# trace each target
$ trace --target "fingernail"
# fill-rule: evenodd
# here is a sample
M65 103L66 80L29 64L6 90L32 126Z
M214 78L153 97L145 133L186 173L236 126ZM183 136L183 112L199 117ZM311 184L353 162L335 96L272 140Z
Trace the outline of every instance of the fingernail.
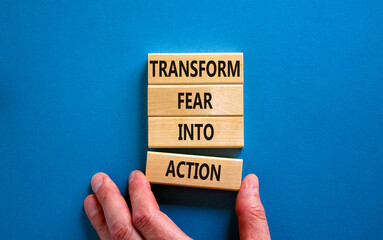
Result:
M89 215L90 217L94 217L99 211L99 209L98 208L94 208L96 209L91 209L93 210L89 211Z
M259 185L258 180L256 176L251 176L248 180L245 185L245 189L248 191L258 194L259 194Z
M259 195L259 188L258 187L254 187L254 186L249 190L252 192L258 195Z
M94 176L91 182L92 187L94 192L96 193L100 187L103 183L103 176L99 174L98 174Z
M98 207L97 206L96 202L93 198L93 200L88 202L86 212L87 210L87 212L90 217L94 217L99 211Z
M135 172L134 170L130 175L129 180L129 184L133 181L136 173Z

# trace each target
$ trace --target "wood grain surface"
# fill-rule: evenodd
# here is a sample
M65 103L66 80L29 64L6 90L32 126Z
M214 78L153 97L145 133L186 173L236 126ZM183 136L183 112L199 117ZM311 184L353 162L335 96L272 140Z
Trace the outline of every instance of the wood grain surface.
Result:
M149 148L229 148L243 148L244 144L244 124L243 117L148 117L148 140Z
M240 85L148 85L148 116L243 116L243 85L239 84Z
M148 54L148 83L151 84L226 84L239 84L243 83L243 53L221 53L177 54L171 53L169 54ZM186 75L185 71L181 71L187 67L188 67L189 76ZM160 63L162 67L166 67L163 72L160 69ZM191 67L193 60L195 64L193 66L196 71ZM180 67L180 62L184 64L184 68ZM195 71L198 76L191 76ZM215 64L208 64L211 60ZM236 71L237 63L238 61L238 71ZM211 76L208 73L216 73ZM174 63L172 66L172 60Z
M149 151L147 155L146 172L146 176L151 183L159 184L183 186L228 190L238 191L240 187L242 175L242 159L223 158L200 156L154 152Z

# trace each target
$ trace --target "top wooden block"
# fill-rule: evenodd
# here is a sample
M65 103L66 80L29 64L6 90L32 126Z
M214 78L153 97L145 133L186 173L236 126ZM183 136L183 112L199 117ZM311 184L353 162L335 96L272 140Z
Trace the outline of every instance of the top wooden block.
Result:
M210 53L196 54L148 54L148 83L151 84L243 84L243 53Z

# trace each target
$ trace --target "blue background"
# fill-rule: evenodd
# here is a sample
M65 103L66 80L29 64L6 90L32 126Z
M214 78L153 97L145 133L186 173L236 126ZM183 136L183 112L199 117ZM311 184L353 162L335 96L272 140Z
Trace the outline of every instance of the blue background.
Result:
M182 150L180 152L244 158L243 175L254 173L260 177L261 193L273 239L383 239L383 143L383 3L379 1L251 1L244 2L218 1L147 1L25 1L3 0L0 5L0 230L2 239L95 239L96 235L83 211L83 199L91 192L89 183L93 174L99 171L107 172L125 195L129 172L136 169L144 170L147 147L147 54L151 52L243 52L245 79L244 97L245 123L245 147L242 151L230 150ZM190 236L199 239L233 239L238 233L234 211L235 193L231 192L185 188L154 186L154 191L162 209Z

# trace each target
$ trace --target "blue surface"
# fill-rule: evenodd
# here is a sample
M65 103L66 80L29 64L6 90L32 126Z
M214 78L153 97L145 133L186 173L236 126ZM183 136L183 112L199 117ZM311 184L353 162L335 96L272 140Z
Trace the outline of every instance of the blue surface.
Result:
M383 239L383 143L383 3L379 1L254 1L235 3L228 1L195 1L183 3L179 1L70 1L25 1L3 0L0 5L0 230L2 239L94 239L96 235L84 213L83 200L90 191L89 183L92 175L100 170L109 173L125 195L130 170L144 169L147 146L146 93L147 75L147 54L151 52L243 52L245 79L245 147L242 151L226 150L187 150L183 152L223 156L236 156L244 159L244 175L255 172L260 178L262 199L266 210L273 239ZM232 239L237 234L234 207L235 194L230 192L157 186L154 190L163 210L188 234L197 239Z

